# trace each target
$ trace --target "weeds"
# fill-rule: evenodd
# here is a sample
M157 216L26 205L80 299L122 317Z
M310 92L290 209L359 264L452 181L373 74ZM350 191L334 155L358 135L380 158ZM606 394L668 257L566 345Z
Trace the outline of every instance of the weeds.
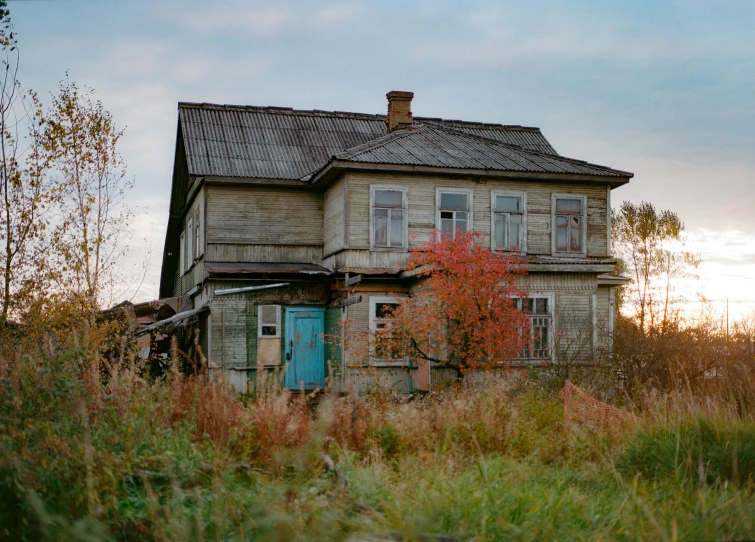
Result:
M163 378L149 383L127 362L102 373L99 358L81 348L55 355L43 352L0 358L0 539L101 540L354 540L363 535L393 533L410 540L422 533L446 534L460 540L610 538L622 539L755 538L753 484L755 469L755 431L750 412L723 396L678 393L646 397L637 423L615 432L567 426L559 395L519 380L405 399L379 390L359 398L330 392L316 402L294 397L280 387L280 373L260 377L252 394L240 398L221 383L205 376L186 377L172 367Z

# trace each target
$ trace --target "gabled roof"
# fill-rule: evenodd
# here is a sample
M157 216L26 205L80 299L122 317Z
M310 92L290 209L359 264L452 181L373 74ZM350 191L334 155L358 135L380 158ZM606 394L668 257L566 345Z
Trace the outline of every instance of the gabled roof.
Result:
M189 175L204 176L300 180L319 170L335 155L386 136L385 116L355 113L293 110L288 108L179 103L179 118L188 167ZM538 128L478 123L416 117L414 122L432 126L449 127L458 132L553 155L555 151Z
M630 173L533 150L461 132L455 129L436 124L421 124L402 130L397 130L385 136L335 155L334 160L345 162L356 162L364 164L388 164L461 169L488 170L514 172L586 175L608 177L632 177Z

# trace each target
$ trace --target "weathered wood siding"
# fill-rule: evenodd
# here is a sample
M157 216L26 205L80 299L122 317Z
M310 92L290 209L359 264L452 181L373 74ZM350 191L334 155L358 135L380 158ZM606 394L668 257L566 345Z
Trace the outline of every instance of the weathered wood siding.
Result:
M340 178L330 186L329 186L324 195L324 216L323 220L324 242L324 255L327 256L346 247L346 225L345 221L346 215L345 211L346 205L345 197L346 191L346 182L344 178Z
M210 340L211 348L209 359L210 366L220 367L226 369L247 369L247 300L242 294L217 297L211 303L211 336Z
M351 173L345 176L348 183L348 248L354 250L369 251L369 221L370 185L382 184L407 187L409 239L410 247L420 246L429 240L436 223L436 188L464 188L473 190L473 229L482 234L490 247L491 221L491 191L496 190L511 190L527 192L527 253L532 254L551 255L551 216L552 194L557 193L584 195L587 199L587 256L604 257L609 255L606 187L600 184L547 182L539 181L448 179L430 176L408 176L385 174ZM352 252L348 260L361 258ZM342 265L356 266L349 261Z
M215 290L248 286L250 282L238 281L228 281L218 282L210 280L197 299L210 304L211 313L209 319L209 366L234 370L234 386L238 389L238 371L245 371L251 380L256 380L254 373L257 369L257 322L259 305L281 305L281 365L285 364L285 315L286 305L324 305L330 298L330 290L328 284L314 283L301 283L288 287L219 296L213 295ZM265 368L264 371L271 371L275 368Z
M191 205L184 216L182 228L188 243L192 238L187 228L189 219L192 219L192 227L195 227L194 222L198 217L199 221L199 253L194 255L193 261L188 263L188 267L184 269L184 273L180 278L180 295L185 294L198 284L205 278L205 274L202 263L205 251L205 230L206 216L205 193L204 188L201 188L196 195ZM187 245L180 247L179 253L180 258L184 259L184 251L187 250ZM181 262L179 262L179 271L181 268Z
M319 265L322 260L322 246L262 245L230 244L208 244L205 259L209 261L242 262L274 262L297 263L314 263Z
M597 288L596 274L578 273L534 273L521 277L521 284L529 291L534 293L541 292L553 292L567 290L574 290L591 291Z
M209 243L299 245L321 245L323 237L323 197L321 193L288 188L254 187L250 186L234 187L212 185L206 187L207 207L207 239Z

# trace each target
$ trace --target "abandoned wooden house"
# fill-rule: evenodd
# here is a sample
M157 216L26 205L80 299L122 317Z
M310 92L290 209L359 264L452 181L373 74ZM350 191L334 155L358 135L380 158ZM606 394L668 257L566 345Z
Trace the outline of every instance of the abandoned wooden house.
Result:
M205 307L200 317L201 342L212 372L221 372L241 391L247 390L263 371L285 367L284 386L294 390L322 387L329 373L343 386L356 391L377 384L408 392L442 377L443 368L433 366L420 376L410 360L376 359L368 354L356 355L338 338L343 321L366 333L383 325L385 307L396 303L396 296L409 295L417 279L401 269L411 248L424 244L436 230L448 232L475 230L493 251L519 250L528 263L529 273L522 278L531 296L518 302L531 313L532 323L542 340L529 359L516 359L511 363L590 363L607 356L611 346L614 291L624 280L613 275L616 263L611 254L611 190L628 182L633 174L560 156L538 128L413 117L410 111L412 92L388 92L388 115L296 110L286 108L180 103L170 206L160 286L160 297L189 296L194 310Z

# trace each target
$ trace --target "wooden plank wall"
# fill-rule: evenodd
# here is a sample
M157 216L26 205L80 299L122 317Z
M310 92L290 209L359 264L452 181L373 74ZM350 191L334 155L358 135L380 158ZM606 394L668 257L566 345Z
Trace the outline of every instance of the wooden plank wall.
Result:
M345 179L341 178L328 187L324 195L324 216L323 220L324 242L324 255L329 255L341 249L345 248L345 238L344 234L345 226Z
M207 209L207 243L294 245L309 245L320 246L323 242L323 194L317 192L287 188L212 185L206 187Z
M551 197L553 193L563 193L587 196L587 256L608 257L607 226L607 206L606 187L601 184L544 182L539 181L448 179L430 176L406 176L387 174L350 173L347 177L349 188L348 192L349 224L348 247L354 249L369 250L369 209L370 185L383 184L407 186L408 192L410 247L419 246L427 242L435 225L436 188L472 188L473 194L474 230L484 235L486 242L490 243L491 221L491 190L516 190L527 192L527 249L530 254L551 254Z
M207 246L206 261L239 262L274 262L297 263L309 263L320 264L322 260L322 246L318 245L304 246L297 246L233 244L219 244L211 243Z
M243 294L218 297L212 301L211 310L211 344L210 365L227 369L233 368L246 369L247 365L247 301Z

